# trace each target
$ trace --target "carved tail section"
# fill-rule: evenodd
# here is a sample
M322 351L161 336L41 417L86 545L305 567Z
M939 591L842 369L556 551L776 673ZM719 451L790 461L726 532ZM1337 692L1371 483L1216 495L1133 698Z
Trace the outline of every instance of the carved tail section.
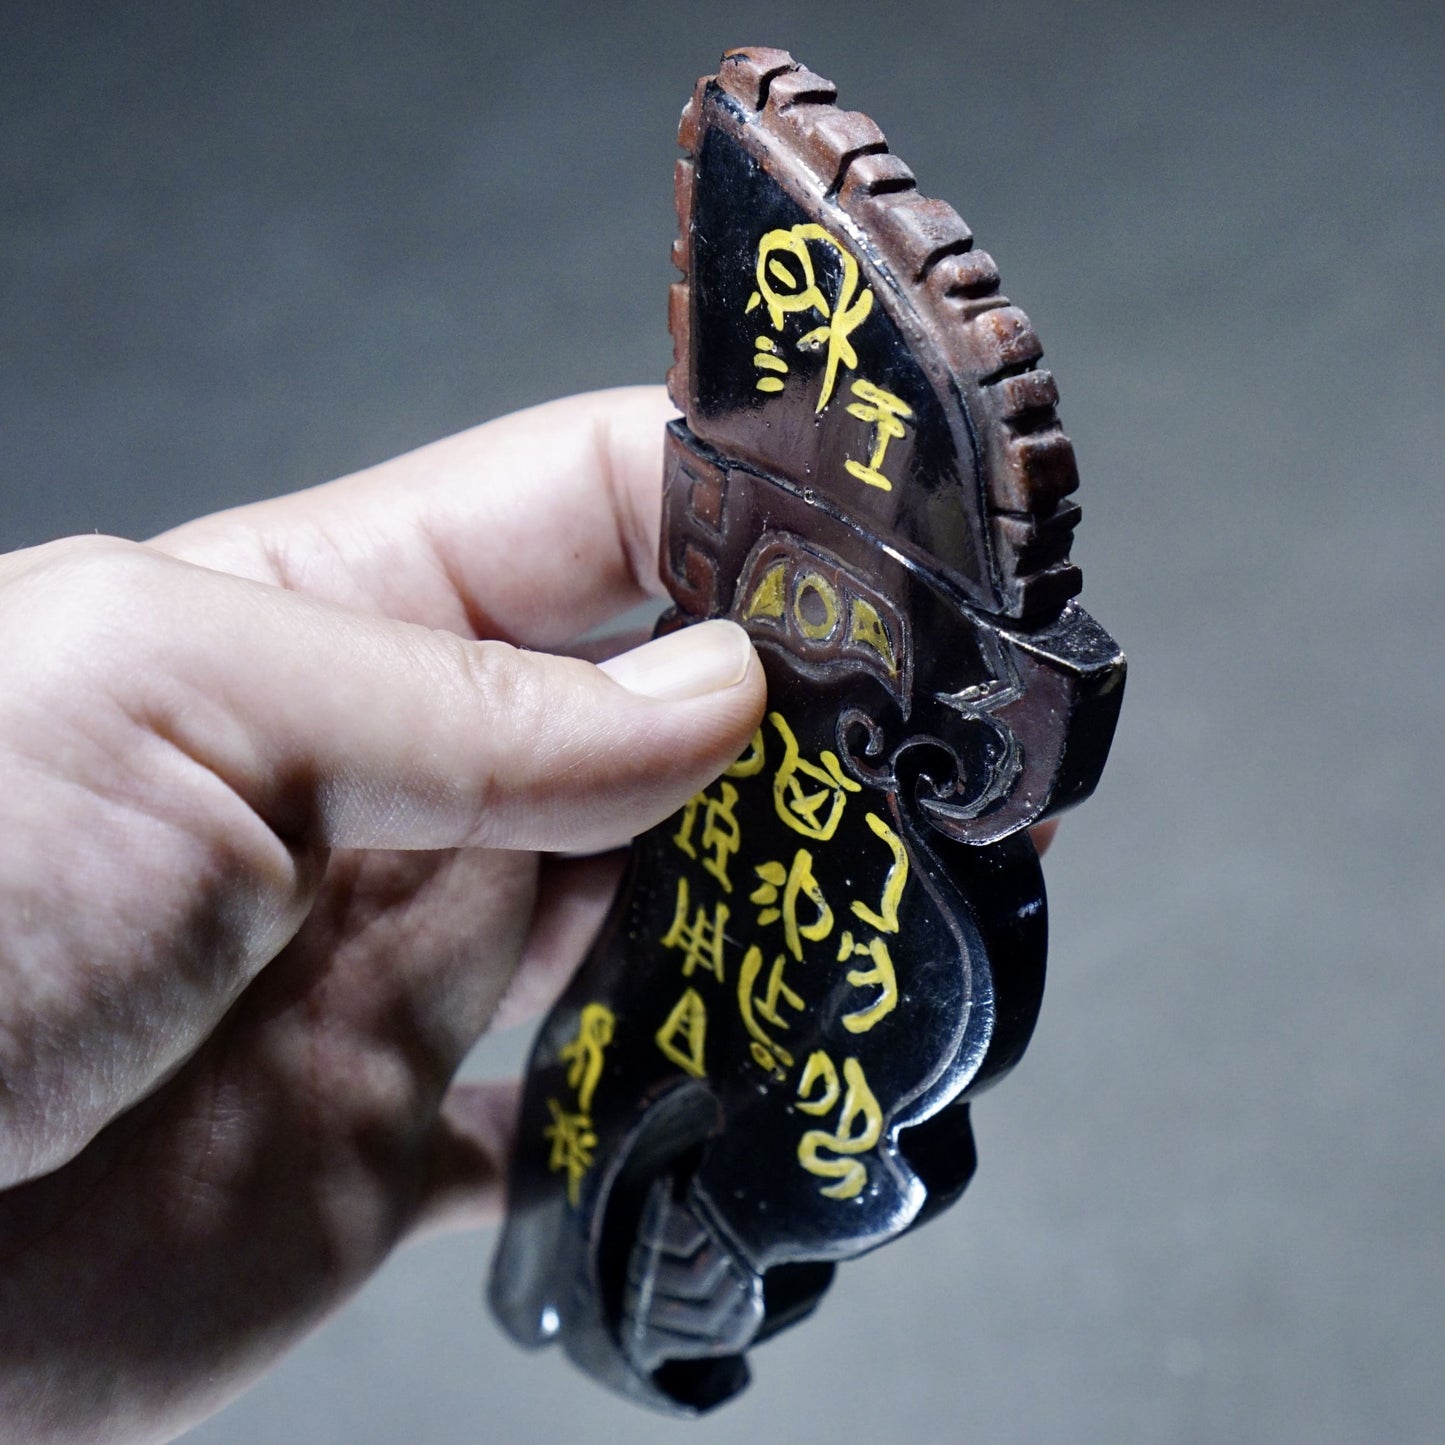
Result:
M657 1180L649 1192L628 1266L624 1311L626 1352L634 1367L649 1377L671 1362L694 1361L715 1362L741 1356L757 1335L764 1311L761 1280L716 1239L685 1198L678 1198L678 1182L670 1176ZM714 1370L693 1369L690 1383L699 1397L713 1394L706 1383ZM720 1371L729 1381L736 1373L729 1362ZM682 1383L674 1370L673 1390Z

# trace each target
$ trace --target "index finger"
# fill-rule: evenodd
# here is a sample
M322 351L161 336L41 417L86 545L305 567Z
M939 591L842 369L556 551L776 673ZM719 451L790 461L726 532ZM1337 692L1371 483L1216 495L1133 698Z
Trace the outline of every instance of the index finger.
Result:
M675 413L661 387L633 387L570 397L510 415L319 487L209 516L162 534L150 545L193 563L301 592L346 606L461 634L551 648L662 591L657 575L663 429Z

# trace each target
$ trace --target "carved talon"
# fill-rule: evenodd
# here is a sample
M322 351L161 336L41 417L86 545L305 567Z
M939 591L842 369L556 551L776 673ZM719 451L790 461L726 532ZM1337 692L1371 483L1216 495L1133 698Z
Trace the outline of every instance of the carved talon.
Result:
M762 1281L725 1249L685 1203L674 1198L675 1181L668 1177L656 1181L648 1195L628 1268L623 1313L626 1353L637 1371L650 1376L669 1360L741 1355L757 1334L763 1318Z

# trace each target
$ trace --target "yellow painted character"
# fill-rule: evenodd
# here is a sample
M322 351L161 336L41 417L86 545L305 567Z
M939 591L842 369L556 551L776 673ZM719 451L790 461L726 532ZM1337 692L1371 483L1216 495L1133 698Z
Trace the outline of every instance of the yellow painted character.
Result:
M909 871L907 853L899 836L879 814L871 812L865 815L865 821L872 832L888 846L893 858L882 891L879 910L875 911L856 899L851 904L851 910L855 916L884 933L897 933L899 928L899 907Z
M544 1136L551 1144L548 1166L550 1171L565 1171L567 1178L567 1197L572 1206L577 1207L581 1180L593 1163L593 1152L598 1141L589 1116L583 1112L568 1112L553 1098L546 1101L553 1122L544 1128Z
M793 1066L793 1056L764 1030L759 1019L781 1030L789 1028L789 1021L779 1013L779 1003L785 1003L794 1010L802 1010L805 1001L785 983L783 976L786 960L783 954L775 958L764 995L758 996L755 987L762 969L763 955L760 947L753 945L747 950L741 966L737 991L740 1015L751 1040L750 1049L753 1059L766 1072L781 1078L783 1069Z
M689 976L700 966L713 973L720 983L725 981L723 951L726 925L730 911L725 903L717 902L710 919L707 909L700 904L689 923L690 906L688 880L679 877L675 916L670 927L661 940L662 946L683 952L683 976Z
M615 1026L615 1014L603 1004L593 1002L585 1005L581 1011L577 1036L559 1051L561 1060L568 1064L567 1082L577 1092L578 1106L583 1114L590 1113L593 1096L602 1072L604 1051L613 1038Z
M738 799L738 790L724 779L718 783L719 792L715 798L704 792L697 793L685 806L679 828L673 839L679 848L691 858L698 859L698 851L692 839L699 810L704 817L699 845L708 856L702 859L704 869L717 879L729 893L733 889L728 873L728 862L741 846L741 831L734 812Z
M766 761L763 731L759 728L750 743L748 750L735 762L726 769L724 776L731 778L744 778L754 776L762 771Z
M694 1077L703 1078L706 1074L704 1053L706 1041L707 1017L705 1002L695 989L687 988L655 1035L655 1040L664 1056Z
M858 988L878 987L880 991L872 1003L866 1007L843 1016L842 1023L849 1032L857 1034L869 1031L896 1007L899 998L895 968L885 939L875 937L866 943L854 941L851 931L843 931L837 962L845 962L855 956L870 957L873 967L866 969L852 968L846 976L849 983Z
M795 832L816 841L830 841L839 825L848 794L861 792L861 785L845 775L837 756L829 750L821 751L817 765L802 758L796 737L781 713L771 712L768 717L783 742L784 754L773 778L774 805L778 817Z
M809 1129L800 1140L797 1153L801 1167L817 1177L838 1181L819 1190L823 1195L840 1201L856 1197L867 1184L867 1168L856 1156L876 1146L882 1133L882 1112L856 1057L844 1059L842 1087L839 1082L838 1071L828 1054L820 1049L810 1055L798 1085L796 1107L801 1111L821 1118L839 1106L837 1125L832 1132L822 1129ZM820 1097L811 1097L817 1084L824 1086Z
M849 338L871 313L874 299L871 288L859 288L859 265L847 248L818 224L807 223L767 232L759 241L755 274L757 286L746 305L748 313L765 304L774 330L781 331L787 314L812 312L822 323L802 335L796 344L802 349L825 349L825 370L816 413L821 413L831 400L840 366L855 369L859 361ZM830 302L818 284L810 242L830 250L838 260L840 271L837 296ZM753 364L768 372L755 385L762 391L782 391L782 377L771 374L781 368L767 337L759 337Z
M803 939L816 942L828 937L834 925L834 916L813 871L813 857L807 849L798 849L789 868L775 860L756 866L755 871L761 882L750 896L750 901L760 905L758 924L765 927L781 919L788 949L798 961L803 959ZM799 918L799 903L804 898L811 905L815 916L810 923L802 923Z
M890 442L907 434L904 420L912 418L913 412L901 399L866 380L860 378L851 385L852 394L859 399L847 407L848 414L872 425L871 453L867 465L851 459L845 462L845 468L849 474L868 485L887 491L892 490L892 484L881 469Z

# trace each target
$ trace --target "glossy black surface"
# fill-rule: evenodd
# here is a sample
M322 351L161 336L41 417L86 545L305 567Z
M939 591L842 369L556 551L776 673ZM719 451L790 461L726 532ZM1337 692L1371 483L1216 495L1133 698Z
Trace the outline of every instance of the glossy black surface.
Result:
M1077 574L1048 547L1046 585L1029 592L1006 567L992 458L1004 454L966 398L1021 375L1034 396L1052 395L1052 381L1023 365L1000 376L983 339L978 375L960 370L959 316L919 286L907 246L861 229L821 182L812 130L790 130L782 95L812 96L813 128L835 115L818 82L778 52L742 52L683 116L692 155L679 176L684 270L674 391L686 414L667 434L661 568L676 605L660 629L724 615L748 628L768 673L769 712L750 750L678 815L636 841L620 896L590 956L540 1031L528 1074L505 1230L490 1283L492 1304L511 1334L529 1345L559 1340L576 1362L615 1388L657 1407L691 1413L724 1401L747 1382L746 1348L812 1310L838 1262L896 1237L959 1196L975 1166L967 1099L1020 1058L1037 1016L1044 978L1047 909L1029 825L1088 796L1104 763L1121 699L1124 662L1111 638L1071 602L1040 606ZM1049 492L1044 472L1020 463L1013 484L1043 519L1078 511ZM888 196L961 246L954 213L914 197L894 179ZM1030 413L1035 434L1057 429L1050 405ZM843 116L840 133L857 136L864 118Z

